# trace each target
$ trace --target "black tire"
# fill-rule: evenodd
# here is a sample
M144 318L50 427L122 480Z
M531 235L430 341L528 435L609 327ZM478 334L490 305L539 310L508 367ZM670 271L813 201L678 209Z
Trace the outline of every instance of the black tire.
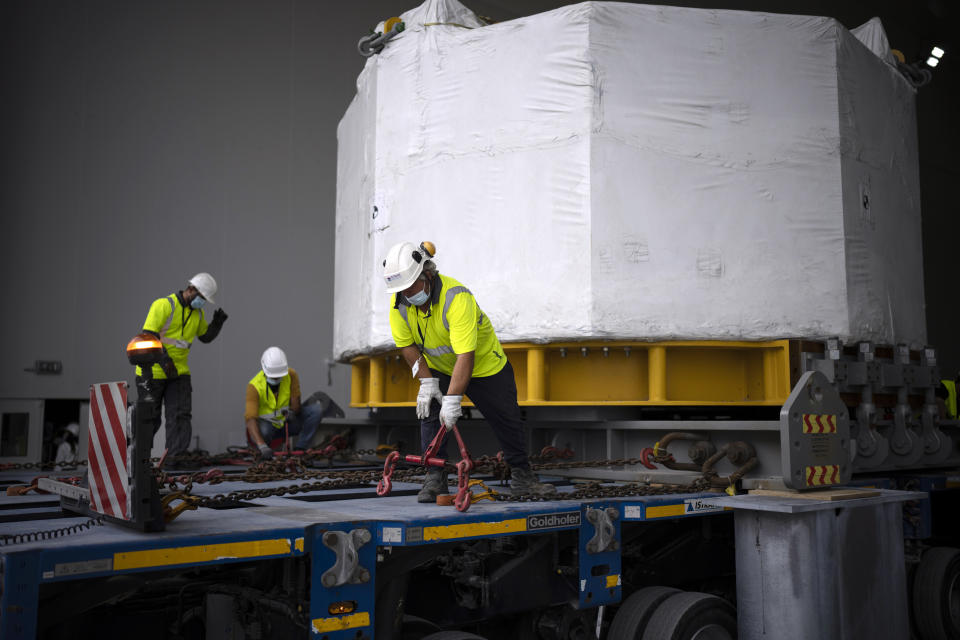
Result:
M915 574L912 593L914 620L917 629L922 640L952 640L960 637L960 550L946 547L934 547L924 553Z
M415 616L404 614L402 620L402 630L400 634L400 640L420 640L429 635L441 631L440 627L431 621Z
M644 630L657 606L672 595L679 593L679 589L657 586L650 586L639 590L630 595L620 606L613 619L607 635L607 640L641 640Z
M422 640L486 640L481 636L464 631L454 630L450 630L446 631L441 631L427 636Z
M695 637L699 640L736 640L737 636L736 611L732 605L723 599L708 594L693 592L682 592L669 597L660 604L653 613L642 636L643 640L690 640Z

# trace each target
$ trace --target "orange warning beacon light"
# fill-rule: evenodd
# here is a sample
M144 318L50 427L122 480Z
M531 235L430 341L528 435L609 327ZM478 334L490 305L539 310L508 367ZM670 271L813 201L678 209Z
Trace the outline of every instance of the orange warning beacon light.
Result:
M133 365L151 365L159 361L163 352L163 346L159 339L155 336L149 333L144 332L139 334L129 341L126 349L129 361Z

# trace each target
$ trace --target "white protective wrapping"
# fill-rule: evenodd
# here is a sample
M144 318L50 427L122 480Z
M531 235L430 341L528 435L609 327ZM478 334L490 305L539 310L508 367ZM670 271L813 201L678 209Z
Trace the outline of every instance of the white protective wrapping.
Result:
M455 0L431 0L402 16L407 29L367 62L358 80L358 92L339 126L334 350L339 359L392 346L380 264L388 248L399 240L436 242L438 267L470 287L503 341L544 341L575 338L698 339L842 338L920 344L925 342L917 149L913 89L896 71L831 18L596 2L580 4L487 27ZM886 41L877 23L870 38Z

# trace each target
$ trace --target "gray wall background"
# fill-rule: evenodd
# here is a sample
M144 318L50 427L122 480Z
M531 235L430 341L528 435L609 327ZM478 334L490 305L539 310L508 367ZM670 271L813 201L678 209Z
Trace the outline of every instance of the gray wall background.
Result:
M0 7L2 168L0 264L4 278L4 302L0 320L0 398L82 398L91 382L134 379L123 348L141 326L151 300L181 288L196 271L210 271L221 285L218 300L231 317L212 345L197 344L190 358L194 389L194 431L202 447L215 452L241 440L244 384L258 371L260 352L272 343L284 348L303 379L305 393L323 388L345 407L349 397L349 366L328 367L332 340L332 286L337 123L352 98L363 61L355 52L356 40L379 20L414 6L417 0L360 2L342 6L318 0L17 0ZM919 106L929 337L951 369L960 368L960 346L952 333L952 296L937 295L954 289L952 256L957 227L951 189L958 175L951 158L958 141L955 63L960 53L947 47L948 55L933 85L920 91ZM880 14L894 45L916 60L951 23L946 2L928 2L923 10L894 3L761 2L745 1L668 3L835 16L849 28ZM549 0L466 2L480 14L502 21L567 3ZM63 360L61 376L40 376L23 371L37 359Z

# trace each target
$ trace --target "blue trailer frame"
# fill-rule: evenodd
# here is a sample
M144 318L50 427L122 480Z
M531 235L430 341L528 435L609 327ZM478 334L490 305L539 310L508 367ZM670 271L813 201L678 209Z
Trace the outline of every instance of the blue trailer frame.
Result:
M526 502L478 502L463 514L451 507L417 504L413 495L370 497L370 488L335 490L340 499L309 503L290 495L246 501L258 505L220 510L203 509L185 512L162 532L145 533L110 524L54 539L1 546L2 592L0 599L0 636L14 640L34 638L37 634L40 589L43 584L124 574L303 556L310 556L310 618L313 638L332 640L373 636L376 609L375 590L378 548L413 547L498 537L569 531L578 531L580 609L619 603L622 593L621 525L716 514L725 510L702 503L714 493L671 494L620 498ZM0 535L14 535L84 523L87 518L75 517L36 520L37 515L54 516L60 507L51 504L58 496L31 495L18 497L0 496L0 508L8 518L22 515L24 520L0 524ZM355 530L368 530L371 541L356 548L359 565L370 572L367 582L320 588L322 575L337 563L337 554L322 541L328 531L349 533ZM194 495L212 495L252 487L247 483L227 482L217 485L196 485ZM605 547L587 550L601 528L596 517L604 520L606 531ZM342 602L355 603L352 611L342 615L330 614L332 604ZM414 484L396 483L395 491L416 489ZM8 485L17 474L3 472L0 477ZM288 484L274 481L253 486L264 488Z

